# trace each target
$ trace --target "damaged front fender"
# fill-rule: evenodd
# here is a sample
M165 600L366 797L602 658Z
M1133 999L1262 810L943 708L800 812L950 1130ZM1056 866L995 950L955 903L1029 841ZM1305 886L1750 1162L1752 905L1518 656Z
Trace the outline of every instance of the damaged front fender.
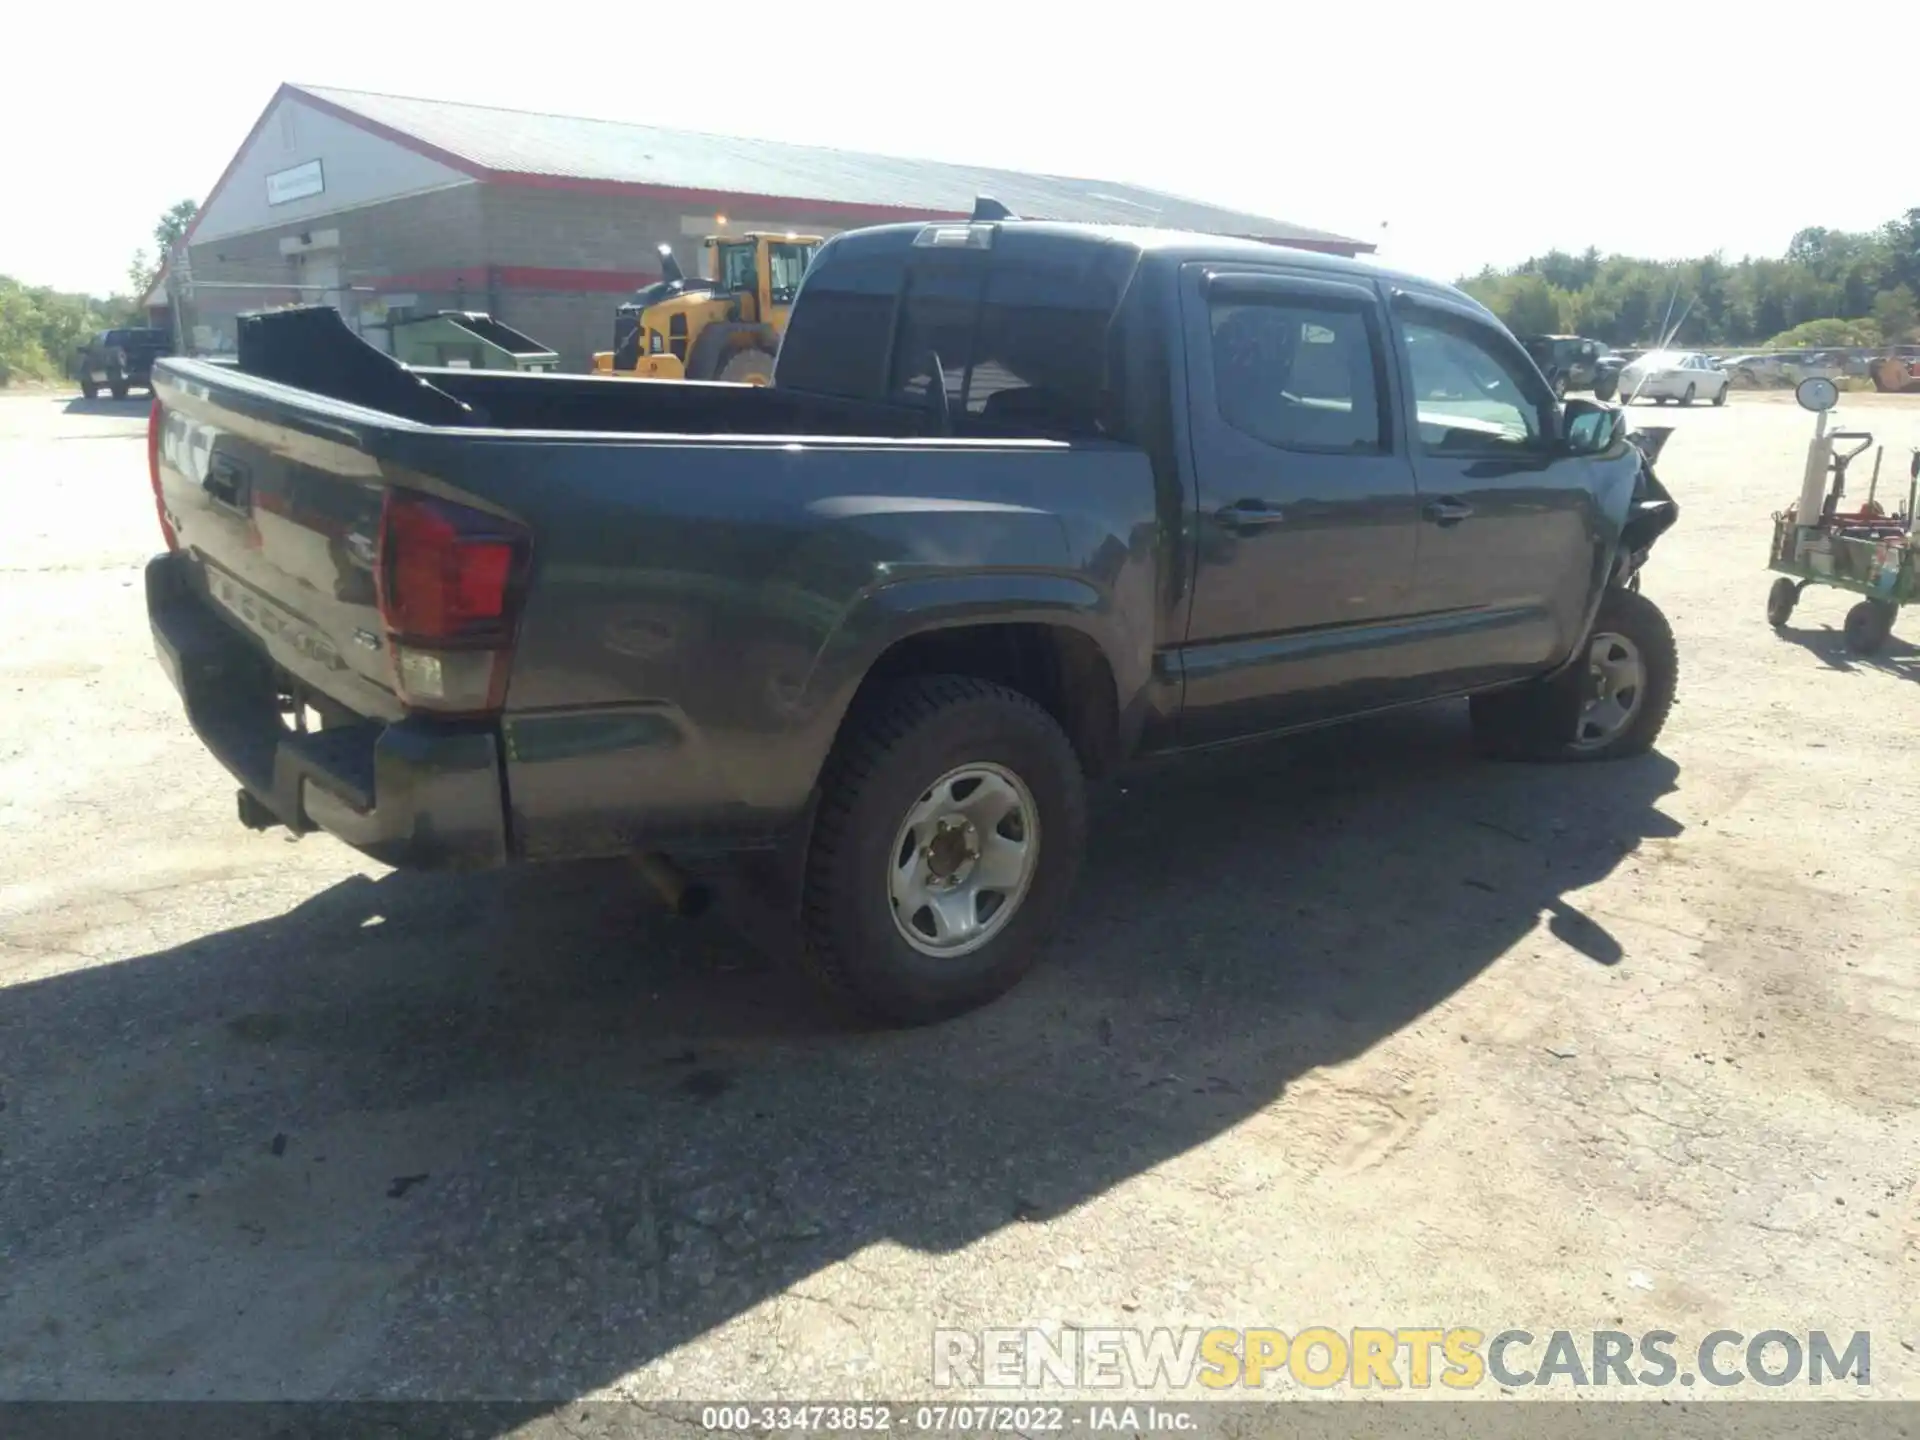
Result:
M1677 503L1655 473L1654 465L1673 433L1673 427L1651 427L1630 433L1629 441L1640 454L1640 463L1609 582L1621 586L1634 585L1654 543L1672 527L1679 515Z

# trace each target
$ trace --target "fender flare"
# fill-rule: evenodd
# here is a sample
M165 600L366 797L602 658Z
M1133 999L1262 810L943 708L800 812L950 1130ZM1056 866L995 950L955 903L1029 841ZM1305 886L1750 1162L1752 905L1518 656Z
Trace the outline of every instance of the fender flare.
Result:
M688 379L707 380L715 379L731 354L740 348L763 348L771 355L777 348L777 339L769 325L739 322L717 322L708 324L701 332L687 356L686 373Z
M865 591L850 605L817 654L805 689L818 700L816 712L836 734L857 692L885 653L904 641L945 630L976 626L1027 624L1070 629L1087 638L1102 656L1113 678L1121 755L1135 749L1145 718L1145 704L1152 667L1152 636L1143 633L1137 646L1128 645L1109 596L1080 576L1031 572L951 574L907 578Z

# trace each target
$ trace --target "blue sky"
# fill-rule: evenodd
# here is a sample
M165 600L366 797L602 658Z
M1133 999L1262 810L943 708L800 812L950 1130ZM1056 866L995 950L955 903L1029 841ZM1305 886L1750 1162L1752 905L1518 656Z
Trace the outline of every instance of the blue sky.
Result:
M1800 225L1864 228L1920 204L1912 142L1892 120L1920 49L1920 6L1904 3L1833 12L1857 19L1850 30L1821 28L1815 11L1702 2L1602 8L1502 0L1111 6L980 0L966 6L839 3L730 8L603 4L588 8L331 0L327 6L37 4L7 23L16 64L0 94L0 274L68 289L123 289L127 259L168 203L205 195L279 82L292 80L1132 181L1375 240L1394 264L1445 278L1556 246L1658 255L1779 253ZM770 63L729 83L719 65L759 50Z

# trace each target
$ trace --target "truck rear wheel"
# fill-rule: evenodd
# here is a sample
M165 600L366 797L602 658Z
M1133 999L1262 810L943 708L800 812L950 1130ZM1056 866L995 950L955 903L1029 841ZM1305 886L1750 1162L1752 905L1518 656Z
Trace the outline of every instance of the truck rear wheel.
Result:
M846 724L824 771L805 872L801 909L806 969L836 1000L868 1019L911 1026L947 1018L998 997L1025 976L1064 911L1085 842L1085 778L1061 726L1031 698L1005 687L967 676L941 675L903 681L862 702Z
M1497 758L1582 761L1618 759L1647 753L1658 738L1676 695L1678 669L1677 650L1669 623L1656 605L1639 593L1612 586L1603 599L1581 657L1557 676L1516 688L1473 697L1469 703L1476 741L1484 752Z
M90 379L81 381L81 388L84 398L91 401L98 397L99 386Z

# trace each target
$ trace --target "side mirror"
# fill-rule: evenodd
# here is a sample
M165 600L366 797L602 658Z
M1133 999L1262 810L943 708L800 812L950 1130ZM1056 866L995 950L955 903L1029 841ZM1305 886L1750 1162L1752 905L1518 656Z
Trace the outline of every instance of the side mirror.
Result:
M1839 400L1839 391L1834 381L1825 377L1809 377L1800 381L1795 390L1796 400L1802 408L1817 413L1828 411L1835 407Z
M1568 453L1576 455L1598 455L1612 450L1624 438L1625 414L1617 408L1581 399L1566 401L1564 412L1564 446Z

